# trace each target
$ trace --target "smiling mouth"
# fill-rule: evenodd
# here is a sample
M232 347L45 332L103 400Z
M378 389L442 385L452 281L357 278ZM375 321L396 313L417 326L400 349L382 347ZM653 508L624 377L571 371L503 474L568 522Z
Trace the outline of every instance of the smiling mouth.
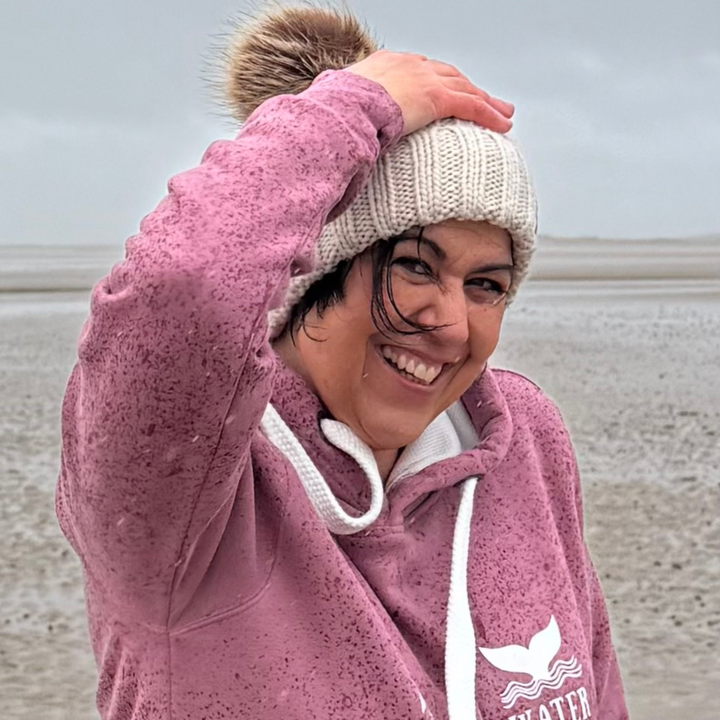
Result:
M397 373L402 378L421 386L428 387L432 385L442 373L445 365L432 365L426 364L402 352L385 345L380 348L380 353L385 363Z

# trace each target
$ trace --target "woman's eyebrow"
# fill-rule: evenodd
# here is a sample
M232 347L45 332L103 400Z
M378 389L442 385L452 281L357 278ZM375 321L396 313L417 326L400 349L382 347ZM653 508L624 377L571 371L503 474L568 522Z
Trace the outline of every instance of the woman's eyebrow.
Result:
M487 265L480 266L474 269L473 273L493 272L498 271L508 271L512 272L514 266L511 264L491 264Z
M407 236L402 236L400 242L409 242L420 243L421 245L429 247L439 260L444 261L447 257L445 251L435 242L429 238L409 235ZM472 273L477 273L501 271L512 271L514 267L513 264L495 263L479 266L473 270Z
M445 260L447 256L443 249L432 240L423 236L422 238L417 235L407 235L409 236L402 235L400 241L401 242L413 242L417 245L419 243L430 248L439 260Z

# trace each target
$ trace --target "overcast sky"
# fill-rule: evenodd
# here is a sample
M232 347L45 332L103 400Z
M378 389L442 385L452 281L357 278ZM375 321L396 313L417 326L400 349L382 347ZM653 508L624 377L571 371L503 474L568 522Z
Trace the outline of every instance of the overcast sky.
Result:
M545 234L621 237L676 237L720 232L720 1L708 0L348 0L355 13L367 21L387 48L419 52L455 64L479 86L517 104L515 134L527 154L540 199L540 231ZM160 201L169 177L196 164L211 140L234 135L234 125L211 103L203 68L231 18L250 3L239 0L0 0L0 244L120 244L137 231L138 222Z

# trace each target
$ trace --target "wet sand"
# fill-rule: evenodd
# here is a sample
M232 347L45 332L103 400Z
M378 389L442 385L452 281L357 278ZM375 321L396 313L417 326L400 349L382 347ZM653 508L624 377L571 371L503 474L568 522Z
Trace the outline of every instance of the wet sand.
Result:
M720 240L681 246L658 243L641 247L633 257L631 247L548 240L536 274L507 314L500 347L491 362L526 373L558 402L576 446L583 481L587 538L606 594L633 720L711 720L718 717L720 606L720 277ZM0 512L0 714L3 720L87 720L98 717L94 709L95 668L86 632L80 565L56 526L53 501L59 454L59 411L65 384L74 361L76 341L89 304L85 284L100 277L123 253L107 249L83 253L84 264L71 249L61 259L46 251L26 252L21 259L0 248L0 290L63 288L62 292L0 292L0 479L3 485Z

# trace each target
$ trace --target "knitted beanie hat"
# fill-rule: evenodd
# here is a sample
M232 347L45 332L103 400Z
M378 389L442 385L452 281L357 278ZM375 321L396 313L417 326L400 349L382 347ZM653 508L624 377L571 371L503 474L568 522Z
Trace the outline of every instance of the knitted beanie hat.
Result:
M412 227L423 227L450 219L485 221L510 232L514 265L507 302L511 302L521 281L526 277L536 238L537 206L526 164L516 144L511 139L470 122L450 118L435 122L401 139L393 148L378 161L368 181L347 210L325 226L317 242L314 270L291 278L283 304L268 315L272 337L283 329L293 307L315 281L336 268L339 262L356 256L379 240L389 239ZM379 48L366 30L352 15L325 8L286 8L257 17L241 27L228 52L226 94L235 116L243 122L264 100L279 94L303 92L325 69L341 69L359 61Z

